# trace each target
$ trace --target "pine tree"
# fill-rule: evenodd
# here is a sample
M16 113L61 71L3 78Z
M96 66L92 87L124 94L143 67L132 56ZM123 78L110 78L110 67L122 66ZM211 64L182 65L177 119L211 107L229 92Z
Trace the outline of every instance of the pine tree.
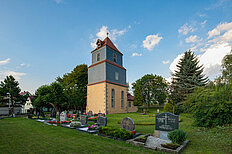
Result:
M185 97L189 94L193 92L194 88L197 87L203 86L208 82L208 78L203 75L203 65L199 65L199 61L197 57L195 56L193 52L189 50L185 52L183 58L182 57L177 65L177 69L173 75L173 79L171 87L171 92L173 101L177 103L180 102L184 101Z

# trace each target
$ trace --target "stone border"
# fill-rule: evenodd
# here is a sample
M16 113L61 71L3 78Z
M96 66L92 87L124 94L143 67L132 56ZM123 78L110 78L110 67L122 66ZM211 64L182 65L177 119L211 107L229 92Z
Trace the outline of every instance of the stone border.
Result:
M139 142L137 141L133 141L136 139L140 137L152 136L152 134L148 134L146 135L142 135L132 139L125 141L131 144L132 145L143 147L148 149L155 150L163 152L173 153L174 154L178 154L182 152L183 150L187 145L189 141L190 140L185 140L185 142L179 147L175 150L162 147L153 147L155 148L148 147L145 145L146 143Z

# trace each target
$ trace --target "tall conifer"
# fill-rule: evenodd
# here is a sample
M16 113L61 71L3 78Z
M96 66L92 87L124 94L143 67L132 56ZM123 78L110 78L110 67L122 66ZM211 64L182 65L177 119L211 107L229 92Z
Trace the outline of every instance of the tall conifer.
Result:
M203 86L208 82L208 78L203 75L203 65L199 65L199 61L197 57L195 56L193 52L189 50L185 52L183 57L180 60L177 65L177 69L173 75L173 79L171 87L172 98L176 103L184 101L185 98L188 94L192 93L195 87Z

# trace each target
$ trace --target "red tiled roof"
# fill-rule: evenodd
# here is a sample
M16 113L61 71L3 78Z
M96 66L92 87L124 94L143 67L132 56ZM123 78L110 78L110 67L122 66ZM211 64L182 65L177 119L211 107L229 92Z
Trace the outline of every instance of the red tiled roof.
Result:
M101 40L102 44L100 47L98 47L91 52L92 53L102 47L106 45L114 50L120 54L123 55L115 46L112 42L107 36L102 42Z
M133 96L129 93L127 93L127 100L129 101L133 101L134 100L134 96Z

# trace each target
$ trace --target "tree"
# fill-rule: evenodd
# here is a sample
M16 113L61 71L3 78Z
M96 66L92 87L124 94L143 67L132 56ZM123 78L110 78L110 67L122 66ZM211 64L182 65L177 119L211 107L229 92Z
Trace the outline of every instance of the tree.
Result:
M173 75L173 79L171 87L171 96L172 100L176 103L184 101L185 97L189 94L193 92L195 87L199 87L203 86L208 82L208 78L203 76L203 65L200 65L199 67L199 60L190 50L185 52L183 57L180 60L177 65L177 69Z
M88 72L87 65L83 64L81 65L77 65L73 70L71 73L66 73L68 74L63 75L63 77L58 77L56 80L63 85L66 94L68 98L68 107L76 110L78 109L83 111L85 109L86 105L87 88L88 80Z
M141 88L143 99L144 104L147 104L149 109L150 105L150 104L154 104L156 103L163 104L165 101L167 94L167 84L165 80L165 79L160 76L151 74L146 74L148 75L144 75L141 79L139 79L134 83L133 84L133 88L136 93L137 97L139 96L141 100L141 93L139 88L141 87Z
M140 85L138 84L137 84L134 91L134 98L133 105L136 106L142 106L143 104L143 100L142 89Z
M224 57L222 61L222 78L224 82L231 82L232 80L232 51L231 49L231 53L225 56Z

